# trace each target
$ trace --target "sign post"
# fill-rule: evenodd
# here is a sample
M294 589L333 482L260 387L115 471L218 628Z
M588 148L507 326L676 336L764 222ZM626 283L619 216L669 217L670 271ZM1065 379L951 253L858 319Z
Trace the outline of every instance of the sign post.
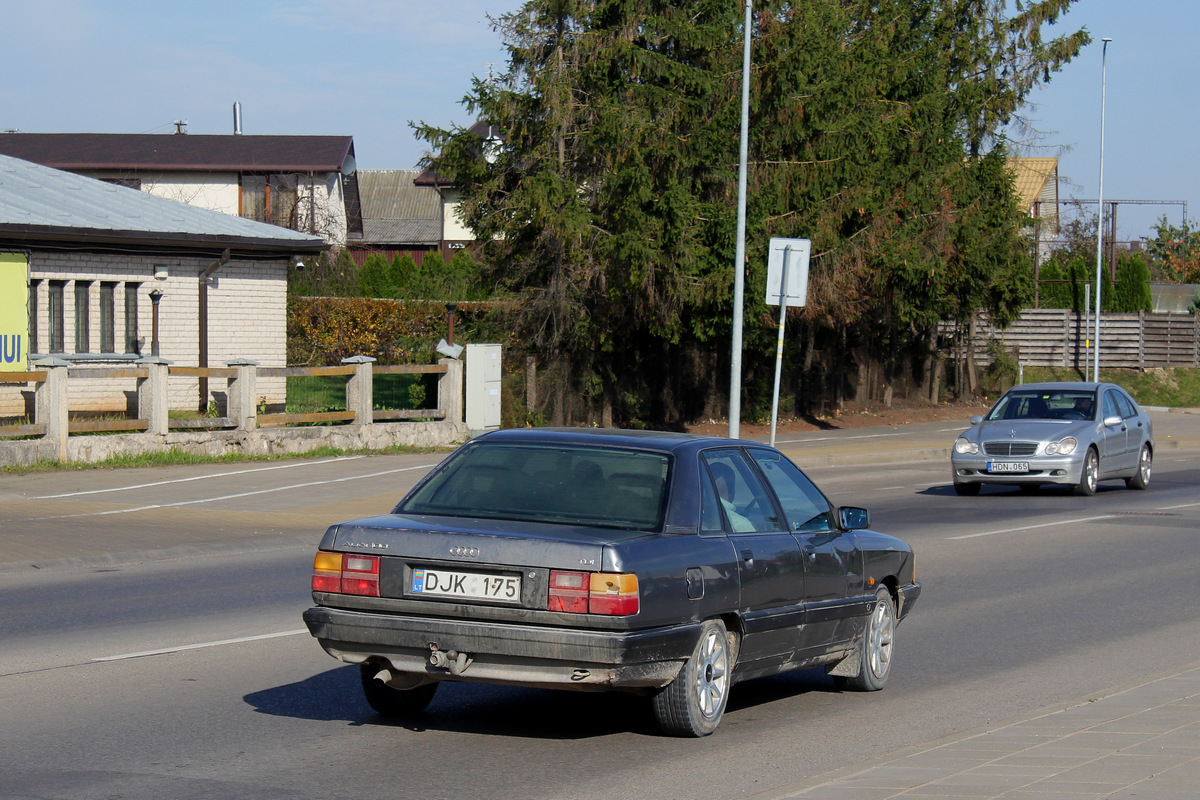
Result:
M766 292L766 304L780 306L770 436L770 445L774 447L777 426L784 338L787 308L791 306L803 307L806 301L811 241L806 239L771 238L770 242Z

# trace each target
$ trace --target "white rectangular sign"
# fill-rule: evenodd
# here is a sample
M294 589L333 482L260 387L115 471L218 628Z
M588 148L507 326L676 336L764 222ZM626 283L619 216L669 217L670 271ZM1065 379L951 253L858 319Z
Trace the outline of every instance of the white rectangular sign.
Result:
M787 258L787 288L785 293L786 305L803 307L806 302L811 241L806 239L771 238L770 242L765 303L769 305L780 305L781 287L783 279L785 254Z

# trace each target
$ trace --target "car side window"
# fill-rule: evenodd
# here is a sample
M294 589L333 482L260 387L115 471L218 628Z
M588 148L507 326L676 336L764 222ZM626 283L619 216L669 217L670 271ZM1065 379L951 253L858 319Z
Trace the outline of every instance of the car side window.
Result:
M1135 417L1138 415L1136 404L1124 392L1116 391L1115 393L1117 402L1121 415L1127 419Z
M700 528L701 533L725 533L725 525L713 480L707 471L702 471L700 478L701 487L701 505Z
M1117 404L1115 392L1110 389L1104 393L1103 408L1103 417L1106 419L1114 416L1123 417Z
M721 449L703 452L702 457L707 467L717 499L727 523L727 530L731 532L763 532L780 530L781 526L767 491L749 463L738 449Z
M791 530L796 531L826 531L832 529L832 516L828 501L802 471L780 454L764 450L751 450L752 455L780 502Z

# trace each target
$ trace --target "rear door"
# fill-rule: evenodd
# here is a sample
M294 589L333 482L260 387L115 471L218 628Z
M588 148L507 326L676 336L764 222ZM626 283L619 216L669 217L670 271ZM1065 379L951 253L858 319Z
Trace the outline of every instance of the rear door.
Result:
M740 580L739 610L745 629L738 662L788 659L794 651L804 622L804 567L799 543L786 529L766 487L740 448L722 448L701 453L708 473L703 491L710 499L707 526L719 521L735 550Z

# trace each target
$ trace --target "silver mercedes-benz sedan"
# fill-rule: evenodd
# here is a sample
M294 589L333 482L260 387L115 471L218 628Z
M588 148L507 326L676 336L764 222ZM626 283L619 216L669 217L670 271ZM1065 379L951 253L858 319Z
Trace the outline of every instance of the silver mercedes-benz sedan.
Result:
M1122 387L1108 383L1054 382L1018 385L1005 393L986 415L971 417L972 427L957 438L951 456L954 489L958 495L977 495L983 484L1014 485L1031 492L1044 483L1072 486L1076 494L1093 496L1101 480L1123 479L1130 489L1145 489L1149 483L1155 446L1150 418Z

